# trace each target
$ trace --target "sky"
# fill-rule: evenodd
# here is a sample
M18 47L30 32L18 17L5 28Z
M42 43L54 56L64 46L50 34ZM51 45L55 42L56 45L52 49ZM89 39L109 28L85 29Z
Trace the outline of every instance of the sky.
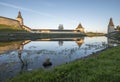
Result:
M65 30L66 29L75 29L78 25L80 22L85 29L85 31L90 32L88 31L97 32L107 32L107 29L110 17L112 17L114 22L115 26L120 25L120 0L0 0L0 16L16 19L17 15L18 15L18 11L21 11L22 16L24 20L24 24L27 26L28 26L33 29L58 29L59 24L63 24Z

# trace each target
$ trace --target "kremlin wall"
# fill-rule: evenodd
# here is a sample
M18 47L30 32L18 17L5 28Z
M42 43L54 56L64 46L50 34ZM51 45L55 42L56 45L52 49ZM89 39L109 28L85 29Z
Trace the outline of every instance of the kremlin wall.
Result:
M0 16L0 24L5 25L6 25L14 27L22 28L19 22L19 21L13 19Z
M15 28L22 29L20 30L25 30L29 32L33 31L28 27L23 24L23 19L21 15L21 12L19 10L18 15L16 19L13 19L9 18L0 16L0 25L4 25L9 26Z
M77 34L75 33L80 34L78 33L82 34L85 34L83 26L80 24L74 29L68 30L69 29L64 29L63 25L61 23L58 27L58 29L32 29L28 27L25 25L24 26L24 22L20 11L18 13L18 17L17 15L16 19L13 19L0 16L0 25L4 25L9 26L13 28L24 30L32 33L68 33ZM112 20L112 19L111 17L108 25L108 34L116 31L114 24Z
M8 18L0 16L0 25L5 25L10 26L16 28L16 27L27 31L29 32L36 33L84 33L84 29L81 24L78 25L76 29L70 30L65 29L62 27L60 27L64 25L61 25L57 28L59 29L32 29L28 27L25 25L24 26L24 22L20 11L19 10L17 18L15 19Z

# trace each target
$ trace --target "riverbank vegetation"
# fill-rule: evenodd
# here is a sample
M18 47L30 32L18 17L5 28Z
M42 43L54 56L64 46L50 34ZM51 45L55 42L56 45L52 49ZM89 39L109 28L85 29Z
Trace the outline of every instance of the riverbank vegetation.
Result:
M0 23L0 32L13 32L17 31L21 32L25 30L21 29L23 28L9 26L7 25L1 25Z
M75 34L71 33L67 34L69 33L37 33L23 32L11 32L13 33L9 32L0 32L0 37L3 37L1 38L0 39L0 41L11 41L24 40L35 40L39 39L43 38L41 39L48 38L66 38L79 37L83 37L86 35L82 34L78 34L80 33Z
M89 32L85 33L31 33L26 31L21 28L8 26L6 25L0 25L0 35L1 33L0 38L1 36L0 41L9 41L24 40L34 40L44 38L67 38L78 37L89 36L93 37L91 36L103 36L106 34L100 33Z
M86 35L87 36L91 37L96 36L105 36L107 34L103 33L93 32L87 32Z
M7 82L119 82L120 80L120 62L120 46L116 47L115 47L96 54L94 54L89 57L78 60L62 65L50 70L42 70L42 69L26 73L16 76L12 79L7 80Z
M112 38L116 39L120 41L120 31L118 31L113 33L109 36Z

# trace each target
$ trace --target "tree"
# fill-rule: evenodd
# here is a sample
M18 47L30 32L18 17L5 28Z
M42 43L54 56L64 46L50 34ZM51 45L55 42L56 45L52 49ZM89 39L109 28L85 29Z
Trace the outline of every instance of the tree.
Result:
M117 28L115 29L120 30L120 26L119 25L115 27Z

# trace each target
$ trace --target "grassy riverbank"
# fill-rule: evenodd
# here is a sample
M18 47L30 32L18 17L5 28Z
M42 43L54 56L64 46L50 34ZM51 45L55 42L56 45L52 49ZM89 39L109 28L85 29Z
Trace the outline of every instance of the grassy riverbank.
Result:
M24 73L26 74L19 75L10 80L6 81L9 82L119 82L120 80L120 51L120 46L110 49L108 49L105 51L98 53L100 54L95 55L95 54L89 57L79 60L77 60L68 64L63 65L59 66L54 69L50 70L39 70L33 71L29 73Z
M20 32L25 31L21 28L17 27L13 26L14 27L6 25L1 25L0 23L0 32L16 32L16 31Z
M110 37L114 39L120 40L120 31L112 33L111 34L107 36Z
M0 37L3 37L1 38L0 39L0 41L11 41L24 40L35 40L43 38L68 38L77 37L81 37L86 36L84 34L76 33L77 34L69 33L36 33L22 32L11 32L13 33L9 32L0 32Z
M87 31L86 36L90 37L97 36L105 36L105 33L98 33L92 32L88 32Z

